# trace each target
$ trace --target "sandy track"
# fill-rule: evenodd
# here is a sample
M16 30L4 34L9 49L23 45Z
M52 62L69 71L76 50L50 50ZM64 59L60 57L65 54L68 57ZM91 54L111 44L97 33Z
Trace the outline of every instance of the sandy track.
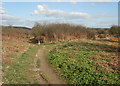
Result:
M36 55L37 57L35 60L35 64L39 58L40 60L40 68L35 67L37 68L35 69L39 74L39 71L42 71L44 75L48 78L48 83L39 75L40 76L36 76L39 78L40 84L66 84L63 80L58 77L54 71L53 68L51 68L47 61L45 57L45 46L41 46L43 47L39 49Z

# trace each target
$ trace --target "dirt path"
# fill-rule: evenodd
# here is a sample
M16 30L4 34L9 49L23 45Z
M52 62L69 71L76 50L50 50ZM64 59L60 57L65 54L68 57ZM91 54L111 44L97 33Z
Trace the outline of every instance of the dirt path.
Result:
M36 53L37 58L35 60L35 64L39 58L40 60L40 68L37 68L37 65L36 68L35 70L36 70L38 74L37 73L37 77L40 82L40 84L66 84L63 80L58 77L54 71L53 68L50 67L45 57L45 46L41 46L43 47L39 49L37 55ZM41 71L48 80L48 82L46 81L44 80L46 79L42 79L44 78L39 75L40 71Z
M39 58L36 53L36 58L34 60L34 71L36 72L35 77L36 77L38 82L40 83L38 84L48 84L40 75L40 68L37 67L37 61Z

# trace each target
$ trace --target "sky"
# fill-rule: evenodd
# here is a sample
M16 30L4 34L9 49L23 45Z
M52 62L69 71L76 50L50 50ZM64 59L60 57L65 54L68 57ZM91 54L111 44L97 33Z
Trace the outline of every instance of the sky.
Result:
M1 2L0 5L0 16L3 18L0 20L2 23L2 25L8 25L19 26L23 26L32 28L33 27L35 22L44 23L67 23L81 25L88 27L97 28L103 28L110 27L113 25L117 25L118 23L118 2L70 2L64 2L58 1L60 2Z

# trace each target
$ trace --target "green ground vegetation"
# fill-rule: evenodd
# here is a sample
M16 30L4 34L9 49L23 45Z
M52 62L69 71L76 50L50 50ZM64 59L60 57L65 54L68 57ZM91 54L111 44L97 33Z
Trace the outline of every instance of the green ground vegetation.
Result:
M12 63L8 69L7 68L5 78L3 78L4 83L11 84L20 84L20 83L24 84L28 84L33 83L38 81L32 79L35 79L34 75L36 73L33 71L34 65L33 67L34 61L35 54L36 54L39 47L37 46L30 46L28 50L26 52L22 53L22 55L14 57L15 60L14 63Z
M69 84L120 84L119 79L119 74L117 70L115 70L110 66L109 65L111 60L109 57L109 59L102 57L102 53L100 53L98 52L103 52L105 54L115 53L114 54L117 52L117 47L111 45L95 43L81 42L67 42L65 43L60 44L62 45L57 45L57 43L54 43L58 46L56 46L49 51L49 53L47 57L50 63L53 67L55 67L56 72L59 73L60 76L66 79ZM51 47L51 43L50 46L48 47ZM53 43L52 45L54 45Z

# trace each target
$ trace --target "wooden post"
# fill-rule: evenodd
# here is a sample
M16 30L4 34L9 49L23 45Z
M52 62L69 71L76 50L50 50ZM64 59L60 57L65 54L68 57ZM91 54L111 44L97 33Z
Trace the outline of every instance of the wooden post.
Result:
M38 45L40 45L40 40L38 40Z

